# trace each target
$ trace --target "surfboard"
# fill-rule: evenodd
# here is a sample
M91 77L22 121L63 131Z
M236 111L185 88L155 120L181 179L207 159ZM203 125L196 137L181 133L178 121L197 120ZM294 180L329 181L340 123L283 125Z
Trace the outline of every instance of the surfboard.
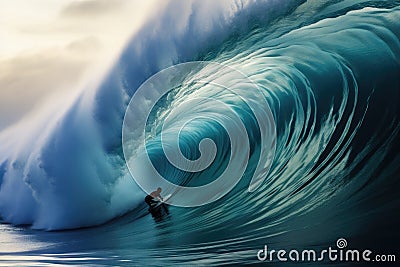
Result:
M160 202L163 202L164 204L164 202L169 200L172 196L172 194L169 194L162 199L164 200Z

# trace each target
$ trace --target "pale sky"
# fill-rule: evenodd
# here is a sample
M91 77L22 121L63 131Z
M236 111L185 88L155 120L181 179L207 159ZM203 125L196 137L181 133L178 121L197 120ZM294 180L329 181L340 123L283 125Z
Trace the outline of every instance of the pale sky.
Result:
M12 0L0 0L0 131L18 120L46 100L47 96L56 93L66 93L76 91L97 74L104 72L119 53L130 37L138 30L145 20L156 12L162 1L152 0Z

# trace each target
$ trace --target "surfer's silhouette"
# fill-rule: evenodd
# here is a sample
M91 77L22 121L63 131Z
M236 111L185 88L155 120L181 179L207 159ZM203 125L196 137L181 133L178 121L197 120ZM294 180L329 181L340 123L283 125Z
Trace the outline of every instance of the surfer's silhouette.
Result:
M162 219L164 215L168 215L169 214L168 207L161 201L163 201L163 197L161 196L162 188L158 186L157 190L154 191L145 197L145 201L149 206L149 211L152 215L154 219L158 221Z
M150 207L151 209L155 205L159 203L159 201L162 201L163 199L161 195L162 189L161 187L158 187L156 191L151 192L150 194L145 197L145 201Z

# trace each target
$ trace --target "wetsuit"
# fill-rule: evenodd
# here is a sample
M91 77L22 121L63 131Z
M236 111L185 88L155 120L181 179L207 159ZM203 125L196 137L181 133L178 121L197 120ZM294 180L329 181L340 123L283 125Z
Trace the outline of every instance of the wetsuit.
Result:
M151 208L155 206L156 204L157 206L158 201L154 199L155 198L150 195L148 195L145 197L145 201Z

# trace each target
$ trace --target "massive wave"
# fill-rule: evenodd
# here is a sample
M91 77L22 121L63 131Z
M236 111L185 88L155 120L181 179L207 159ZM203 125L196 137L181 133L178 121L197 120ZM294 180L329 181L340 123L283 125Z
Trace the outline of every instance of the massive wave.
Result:
M242 180L227 196L205 207L175 210L180 217L179 235L215 231L229 224L223 235L210 238L197 236L196 242L203 242L235 240L244 246L263 237L271 237L301 229L310 229L299 238L293 233L292 240L321 240L332 237L332 230L351 236L358 236L381 227L392 230L399 221L397 214L399 203L398 193L400 109L400 10L398 1L266 1L171 1L130 40L119 59L97 88L86 88L72 101L59 100L46 106L42 116L33 116L0 133L0 214L3 221L15 224L28 224L35 228L53 230L98 225L133 210L142 203L144 194L133 180L126 166L122 150L122 122L130 98L145 80L159 71L175 64L197 60L214 62L234 68L248 76L261 90L272 111L277 129L276 153L270 170L261 186L251 194L246 189L263 148L260 131L250 111L234 101L227 92L214 92L207 88L183 87L171 97L165 99L160 109L174 109L184 99L198 92L204 97L228 103L241 119L249 133L250 161ZM212 169L194 175L178 170L167 162L160 144L160 132L156 130L148 145L150 156L176 182L198 185L209 181L227 166L229 157L219 155ZM203 116L201 120L190 124L188 130L181 133L180 143L189 158L197 158L199 142L205 138L212 138L220 152L230 144L225 130ZM221 124L230 124L230 116L223 116L217 106L205 105L209 114L213 113ZM187 122L202 111L188 106L182 113ZM161 112L148 123L155 129L164 122ZM200 227L198 221L203 215L208 217ZM315 229L319 230L318 238L312 234Z

